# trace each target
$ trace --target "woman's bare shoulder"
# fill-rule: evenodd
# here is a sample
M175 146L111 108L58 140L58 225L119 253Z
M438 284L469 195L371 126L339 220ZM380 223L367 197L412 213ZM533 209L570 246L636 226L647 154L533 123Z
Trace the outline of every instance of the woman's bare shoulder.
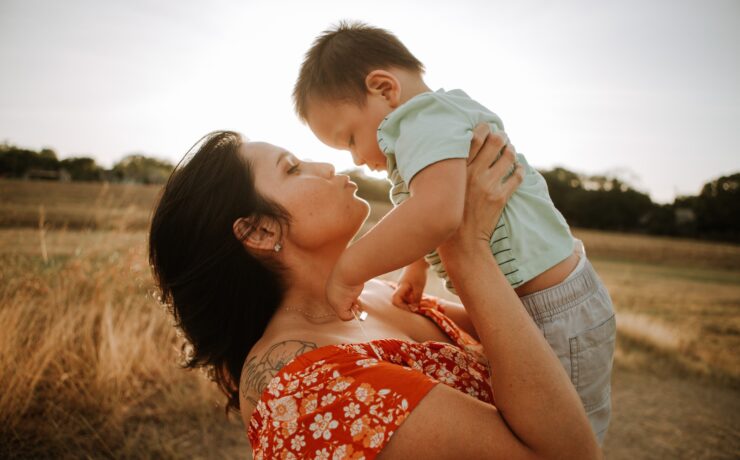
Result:
M318 348L317 344L311 341L295 339L280 339L267 342L258 342L250 351L243 365L239 387L241 412L246 425L251 420L251 415L267 385L286 364L298 356Z

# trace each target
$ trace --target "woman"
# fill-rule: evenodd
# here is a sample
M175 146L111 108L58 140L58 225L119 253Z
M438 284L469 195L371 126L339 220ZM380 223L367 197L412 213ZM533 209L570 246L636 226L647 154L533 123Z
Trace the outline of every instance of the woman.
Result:
M592 458L601 455L582 406L565 372L506 281L486 247L489 222L495 222L505 202L522 177L503 134L492 135L481 125L473 136L464 224L439 251L465 306L426 298L415 313L391 306L392 287L379 281L368 282L358 302L365 321L341 321L325 302L324 285L335 262L368 215L368 204L354 195L356 186L326 163L301 162L288 152L269 144L246 142L235 132L221 132L208 135L191 159L171 176L153 217L150 238L150 259L164 297L194 349L189 365L212 367L216 381L229 398L229 407L240 410L257 458L535 458ZM513 166L517 174L502 182Z

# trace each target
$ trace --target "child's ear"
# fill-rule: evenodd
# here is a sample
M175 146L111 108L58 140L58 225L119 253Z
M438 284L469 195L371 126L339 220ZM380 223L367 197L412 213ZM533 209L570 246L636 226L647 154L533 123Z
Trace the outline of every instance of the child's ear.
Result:
M392 108L396 108L399 104L401 96L401 84L394 74L385 70L372 70L367 76L365 80L366 88L371 95L377 95L382 97L389 103Z
M247 248L261 250L273 250L278 251L275 246L279 244L280 238L280 226L276 219L265 217L248 217L236 219L233 224L232 228L234 236Z

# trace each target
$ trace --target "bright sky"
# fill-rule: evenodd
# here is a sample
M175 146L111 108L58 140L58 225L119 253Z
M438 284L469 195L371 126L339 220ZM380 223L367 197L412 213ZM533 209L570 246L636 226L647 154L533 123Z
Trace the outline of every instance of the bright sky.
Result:
M235 129L254 140L263 140L285 147L301 157L333 162L340 170L353 166L348 154L324 147L294 115L290 94L302 57L316 35L340 19L358 19L393 31L427 67L426 81L431 88L462 89L501 116L514 145L537 167L548 168L557 165L588 174L616 172L662 203L671 201L676 194L695 194L706 180L740 170L738 138L740 117L740 0L502 1L247 1L206 1L0 0L0 140L31 148L52 147L62 157L88 155L107 167L128 153L140 152L177 161L199 137L215 129Z

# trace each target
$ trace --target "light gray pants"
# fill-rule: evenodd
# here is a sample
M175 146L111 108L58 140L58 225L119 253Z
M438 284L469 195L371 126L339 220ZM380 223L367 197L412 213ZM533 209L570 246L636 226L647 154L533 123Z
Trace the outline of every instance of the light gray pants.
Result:
M615 348L616 328L613 306L606 288L587 259L584 265L568 279L553 287L522 297L523 304L538 326L564 366L582 401L598 441L602 443L608 426L611 412L610 389L610 379Z

